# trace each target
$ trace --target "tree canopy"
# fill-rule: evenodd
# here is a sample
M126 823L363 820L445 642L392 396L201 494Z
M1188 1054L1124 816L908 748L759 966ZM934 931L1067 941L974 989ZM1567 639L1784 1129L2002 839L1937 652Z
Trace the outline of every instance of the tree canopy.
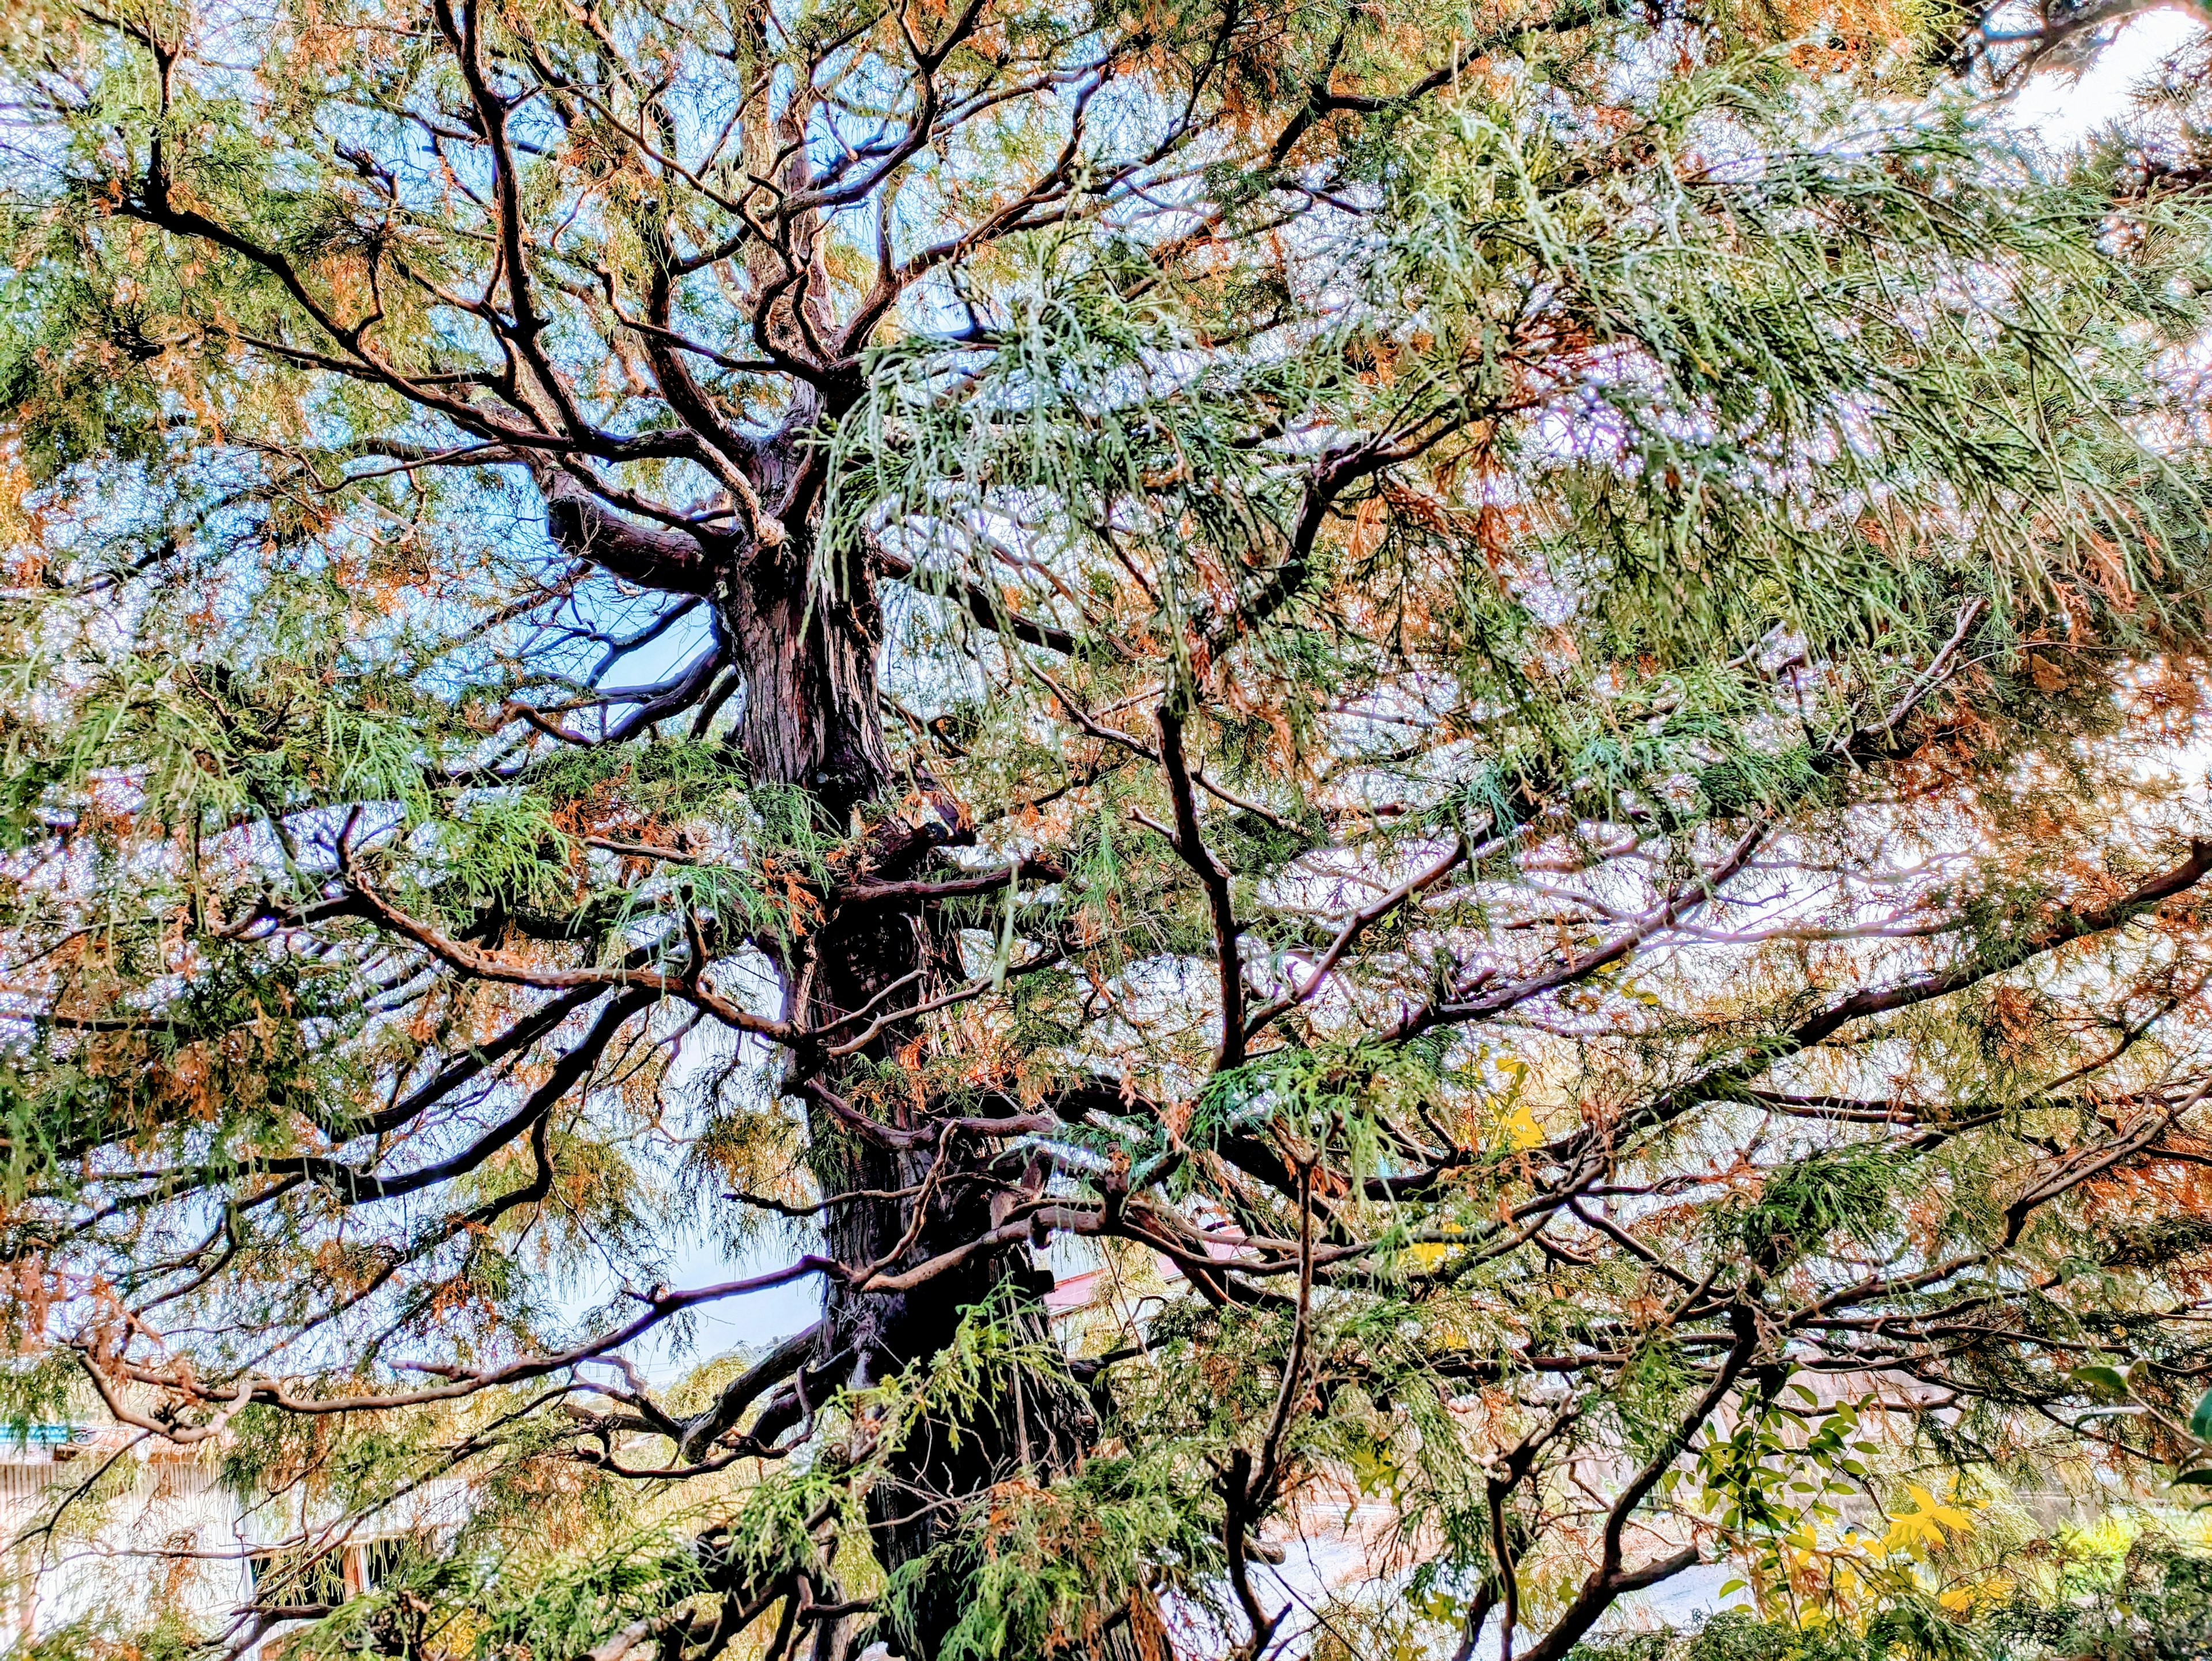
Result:
M0 22L0 1254L17 1418L71 1398L296 1506L253 1602L164 1642L234 1655L282 1624L300 1654L848 1661L876 1641L917 1661L1370 1652L1562 1661L1641 1593L1700 1563L1733 1565L1756 1604L1697 1640L1720 1658L1796 1633L1879 1652L2069 1639L1962 1544L1974 1509L2025 1482L2159 1487L2206 1449L2212 1360L2212 816L2199 745L2212 576L2197 64L2170 64L2160 133L2054 158L2026 145L1990 100L2037 66L2080 60L2125 9L1606 0L15 0ZM364 1598L315 1603L317 1555L395 1496L457 1478L471 1497ZM672 1370L699 1316L804 1284L815 1324ZM1279 1568L1288 1538L1367 1503L1363 1573L1322 1591ZM2122 1579L2203 1615L2179 1557Z

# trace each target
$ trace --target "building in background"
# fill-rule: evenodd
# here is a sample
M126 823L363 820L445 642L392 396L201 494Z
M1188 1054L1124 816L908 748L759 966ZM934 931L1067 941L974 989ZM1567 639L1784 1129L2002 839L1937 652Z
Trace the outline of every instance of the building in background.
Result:
M344 1529L318 1517L299 1495L249 1495L225 1480L215 1450L181 1448L128 1428L44 1425L0 1433L0 1535L9 1544L4 1579L0 1579L1 1646L45 1635L72 1623L108 1614L128 1620L162 1604L179 1610L206 1633L222 1632L249 1605L319 1612L373 1588L408 1538L457 1526L466 1497L457 1480L428 1486L397 1511Z

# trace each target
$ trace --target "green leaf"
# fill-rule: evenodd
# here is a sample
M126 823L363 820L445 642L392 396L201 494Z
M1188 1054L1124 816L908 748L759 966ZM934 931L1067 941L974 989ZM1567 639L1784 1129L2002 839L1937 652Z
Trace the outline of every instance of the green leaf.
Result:
M2212 1467L2204 1467L2179 1474L2172 1479L2175 1486L2186 1485L2212 1487Z
M2102 1396L2112 1397L2124 1396L2130 1392L2127 1377L2117 1368L2102 1365L2092 1365L2075 1369L2071 1376L2075 1383Z
M2189 1422L2190 1433L2201 1441L2212 1441L2212 1389L2208 1389L2198 1402Z

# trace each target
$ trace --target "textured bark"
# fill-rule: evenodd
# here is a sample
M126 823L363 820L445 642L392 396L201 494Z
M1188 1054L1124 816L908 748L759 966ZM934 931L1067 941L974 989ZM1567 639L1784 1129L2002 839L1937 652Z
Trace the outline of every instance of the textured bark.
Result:
M771 579L750 584L726 609L726 620L736 648L744 688L737 736L756 780L799 786L820 802L830 823L840 832L848 829L854 812L885 796L891 771L877 706L875 655L878 616L872 592L863 586L845 593L810 592L796 558L778 559Z
M809 592L796 538L755 565L722 607L744 686L737 737L755 778L805 790L833 827L873 826L865 855L878 877L905 876L935 849L967 837L958 808L922 781L927 799L918 815L905 781L893 779L877 701L875 655L879 614L867 572L847 571L833 593ZM874 1550L887 1570L917 1561L972 1524L964 1502L1023 1469L1048 1479L1072 1472L1097 1439L1097 1421L1084 1393L1063 1382L1030 1380L958 1423L925 1423L900 1451L868 1503ZM995 1184L982 1180L1000 1150L970 1141L888 1149L817 1111L810 1127L811 1163L830 1206L823 1222L826 1254L851 1267L909 1268L991 1230ZM827 1281L814 1375L862 1385L928 1360L951 1342L964 1311L1012 1287L1030 1336L1049 1336L1042 1294L1052 1283L1023 1245L981 1255L910 1291L854 1293L838 1281ZM919 970L921 978L891 995L899 1003L916 1002L958 978L951 947L918 912L877 904L833 917L813 940L811 977L799 961L785 965L794 1020L817 1026L861 1010ZM933 1657L967 1604L966 1576L957 1569L926 1582L912 1609L915 1629L903 1647L916 1658ZM911 1025L893 1025L866 1049L822 1075L835 1090L913 1042ZM1096 1654L1133 1661L1138 1651L1126 1620L1103 1634ZM899 1129L926 1123L928 1104L908 1102L890 1110ZM915 1198L833 1202L840 1196L924 1187Z

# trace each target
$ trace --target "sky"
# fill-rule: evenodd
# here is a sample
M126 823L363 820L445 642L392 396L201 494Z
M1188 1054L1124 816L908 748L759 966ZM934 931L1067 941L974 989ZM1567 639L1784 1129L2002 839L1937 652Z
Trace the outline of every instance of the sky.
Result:
M2078 77L2048 75L2039 76L2016 96L2010 118L2021 130L2034 133L2053 149L2074 146L2126 113L2131 89L2166 57L2203 32L2202 25L2176 7L2150 12L2129 25L2098 57L2088 72Z

